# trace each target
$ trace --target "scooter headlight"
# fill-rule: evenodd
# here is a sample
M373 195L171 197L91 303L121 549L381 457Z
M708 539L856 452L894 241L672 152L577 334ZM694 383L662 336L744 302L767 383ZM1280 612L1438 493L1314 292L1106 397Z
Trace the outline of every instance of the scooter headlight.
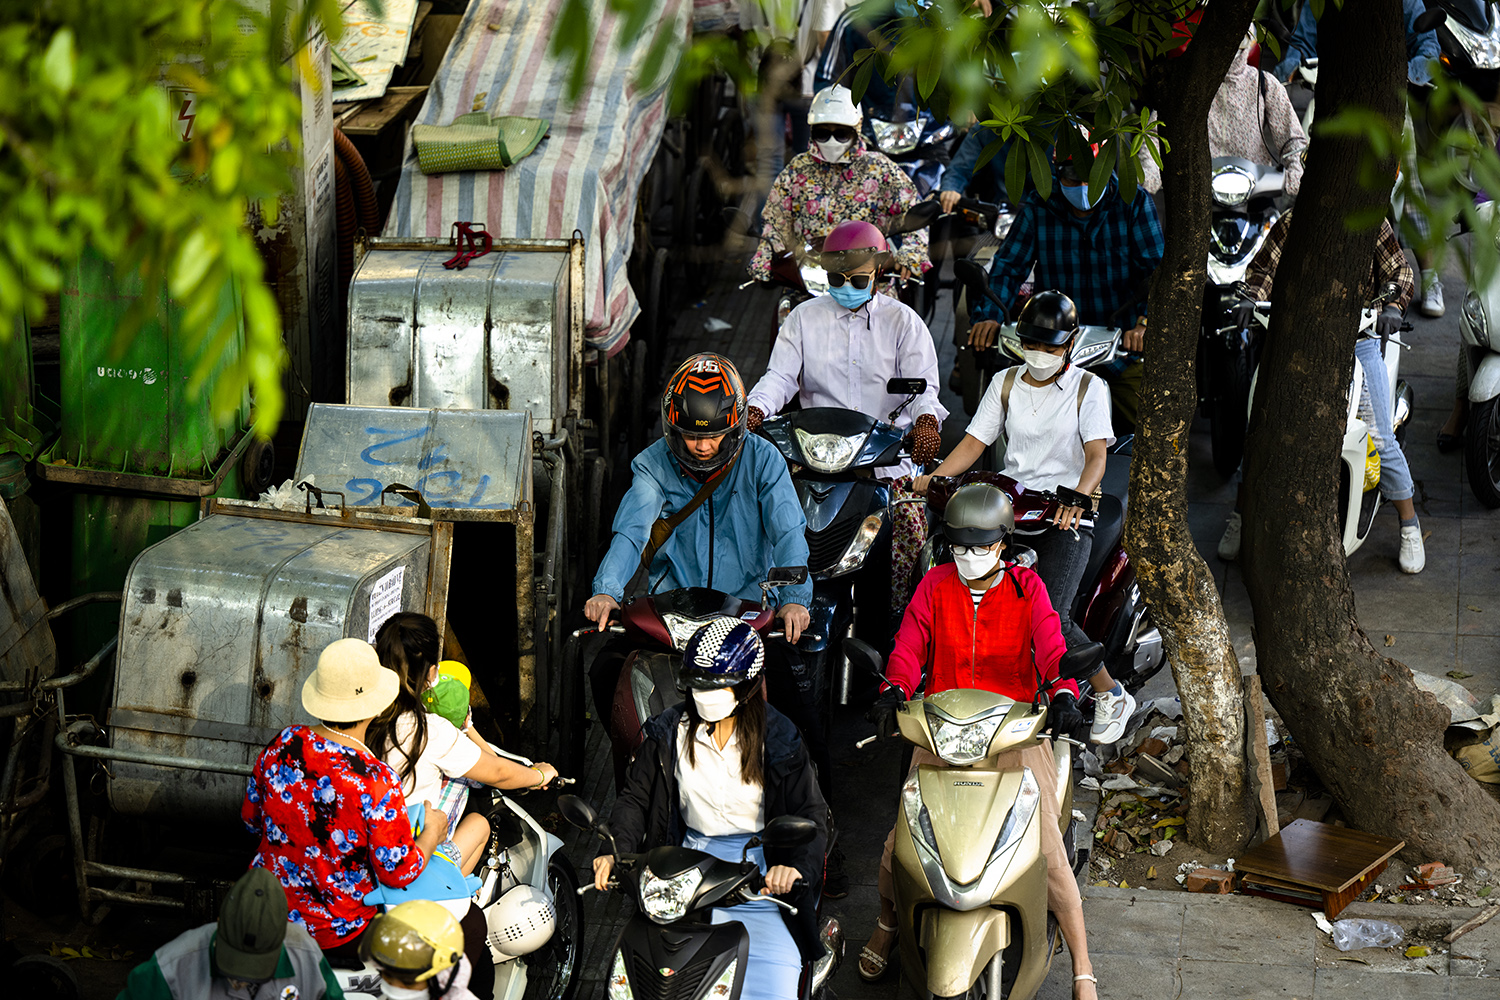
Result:
M1075 367L1082 368L1087 367L1103 359L1110 351L1112 344L1106 341L1100 341L1092 344L1082 346L1074 349L1070 360Z
M1223 167L1214 173L1211 180L1211 192L1215 202L1226 207L1238 207L1246 202L1254 185L1254 178L1247 172L1235 167Z
M667 613L662 615L662 620L667 628L674 648L679 651L683 650L688 642L708 622L686 618L679 615Z
M953 723L929 713L928 718L929 728L937 755L947 763L957 766L966 766L982 760L989 755L989 747L1004 717L999 715L968 723Z
M671 878L659 878L647 868L643 871L639 891L640 905L648 917L658 923L670 923L682 917L703 879L703 872L697 868L691 868Z
M889 122L872 118L871 124L877 145L882 152L888 155L897 155L908 152L916 148L921 138L922 129L920 121L916 120L905 122Z
M631 989L626 971L626 966L623 952L616 951L608 983L607 995L609 1000L633 1000L633 993Z
M816 296L827 292L829 286L826 270L808 265L801 265L800 270L801 278L808 293Z
M1477 346L1489 346L1489 335L1487 315L1482 301L1476 292L1471 289L1466 294L1462 308L1462 317L1472 337L1472 342Z
M717 1000L717 998L728 998L731 994L737 969L737 958L730 962L724 971L703 996L708 1000Z
M867 516L861 524L847 546L839 561L827 575L831 578L836 577L858 570L863 563L884 522L884 512Z
M835 434L811 434L799 428L796 432L798 443L808 466L820 472L837 473L844 471L856 458L867 435L844 436Z
M1030 768L1023 768L1021 785L1016 798L1000 830L990 856L991 862L1015 844L1031 822L1040 799L1039 786Z

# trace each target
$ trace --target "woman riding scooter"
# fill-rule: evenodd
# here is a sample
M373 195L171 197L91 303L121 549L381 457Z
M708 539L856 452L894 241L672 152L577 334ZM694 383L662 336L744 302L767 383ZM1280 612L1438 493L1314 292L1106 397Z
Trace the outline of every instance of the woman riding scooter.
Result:
M868 149L859 131L862 115L846 88L834 85L815 95L808 117L813 142L809 150L794 157L774 180L763 211L763 237L750 263L749 275L756 280L770 280L773 257L788 250L800 257L804 245L819 243L843 219L869 222L884 232L921 198L918 191L900 167L882 153ZM924 273L929 267L927 231L919 230L904 235L895 259L904 277Z
M1072 484L1079 495L1096 496L1105 471L1107 448L1114 443L1109 389L1103 380L1071 365L1069 353L1080 325L1073 301L1059 291L1042 291L1031 298L1016 323L1026 365L1014 367L992 380L962 441L932 474L954 476L966 471L1003 432L1007 442L1003 474L1030 488L1048 490ZM1070 613L1093 547L1093 510L1074 505L1060 510L1052 522L1025 534L1027 544L1037 552L1036 570L1050 598L1069 649L1089 641ZM1097 744L1118 741L1135 706L1134 698L1102 668L1089 680L1095 697L1095 714L1090 739ZM931 477L919 477L914 488L924 495Z
M812 842L790 849L752 848L748 855L763 868L767 893L785 897L798 913L792 917L767 900L714 910L714 922L740 921L749 933L749 963L741 1000L782 1000L797 996L803 960L819 955L816 918L827 838L827 808L805 748L793 724L765 701L763 679L764 651L760 637L749 625L727 616L710 622L697 632L684 649L681 679L692 693L688 701L649 720L644 726L647 738L633 760L610 822L617 848L628 854L671 843L738 862L747 842L777 816L794 815L812 820L818 831ZM613 867L614 855L602 854L593 861L596 889L606 890Z
M1036 573L1002 559L1015 524L1011 501L1000 489L988 484L971 484L956 491L945 509L943 531L952 546L955 562L936 567L920 581L898 633L885 673L890 683L867 716L883 737L896 733L895 713L927 675L925 695L956 688L980 688L1030 703L1037 696L1039 683L1051 700L1047 715L1053 734L1067 734L1082 724L1074 682L1060 679L1057 667L1065 647L1056 614ZM1029 768L1039 787L1041 808L1053 810L1039 825L1047 862L1047 901L1072 956L1075 996L1096 1000L1096 982L1088 954L1081 898L1059 829L1054 759L1047 743L1028 748L999 755L993 766L999 771ZM897 930L892 867L895 828L885 841L879 872L881 907L876 930L859 956L860 977L872 982L884 975ZM936 756L917 747L911 765L945 766Z

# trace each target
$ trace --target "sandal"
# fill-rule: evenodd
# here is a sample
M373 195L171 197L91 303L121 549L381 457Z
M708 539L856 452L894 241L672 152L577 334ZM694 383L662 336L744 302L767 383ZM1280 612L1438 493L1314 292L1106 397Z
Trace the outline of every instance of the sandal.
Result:
M1080 981L1088 981L1095 985L1097 995L1097 989L1098 981L1096 977L1089 973L1075 975L1072 980L1075 984ZM1076 987L1073 994L1076 996Z
M888 956L883 956L865 945L861 950L857 966L857 970L861 978L867 982L875 982L881 979L888 970L889 960ZM893 935L897 932L897 928L886 925L877 918L877 927L881 930Z

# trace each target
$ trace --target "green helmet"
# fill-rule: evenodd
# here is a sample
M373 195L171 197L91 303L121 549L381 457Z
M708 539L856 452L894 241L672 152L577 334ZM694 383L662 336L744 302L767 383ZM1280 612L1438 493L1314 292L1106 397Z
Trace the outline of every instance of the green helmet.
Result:
M961 545L986 545L1007 539L1015 525L1013 508L1010 498L996 486L984 483L972 483L959 488L948 501L944 513L943 533L950 543Z

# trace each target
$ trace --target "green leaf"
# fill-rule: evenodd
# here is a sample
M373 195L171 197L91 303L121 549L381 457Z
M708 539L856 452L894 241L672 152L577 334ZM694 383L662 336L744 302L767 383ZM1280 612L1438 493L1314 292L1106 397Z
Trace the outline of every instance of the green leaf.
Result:
M1128 203L1132 202L1137 194L1138 186L1138 175L1140 167L1135 151L1127 144L1121 143L1117 145L1118 153L1117 173L1120 195L1123 200Z
M60 94L66 94L72 89L75 77L76 61L73 31L64 26L55 33L43 57L42 64L42 77L49 86Z
M183 242L174 262L169 280L169 288L174 297L185 298L202 280L215 260L209 249L209 240L202 227L193 230Z
M860 64L854 75L852 85L850 89L854 100L857 104L862 101L868 88L875 65L875 59L865 59Z
M1488 897L1492 891L1492 886L1485 886L1478 890L1477 895L1481 897Z
M1044 200L1049 199L1052 189L1052 173L1043 151L1036 143L1027 143L1026 148L1030 161L1033 182L1040 197Z
M1026 174L1025 149L1024 144L1017 142L1012 145L1006 159L1005 168L1005 180L1008 199L1014 203L1019 203L1024 195Z
M1003 148L1004 142L998 139L990 142L982 149L975 163L974 172L977 173L985 167Z
M1095 157L1089 173L1088 188L1090 203L1092 204L1098 201L1107 186L1114 162L1114 148L1118 143L1111 140L1106 142Z

